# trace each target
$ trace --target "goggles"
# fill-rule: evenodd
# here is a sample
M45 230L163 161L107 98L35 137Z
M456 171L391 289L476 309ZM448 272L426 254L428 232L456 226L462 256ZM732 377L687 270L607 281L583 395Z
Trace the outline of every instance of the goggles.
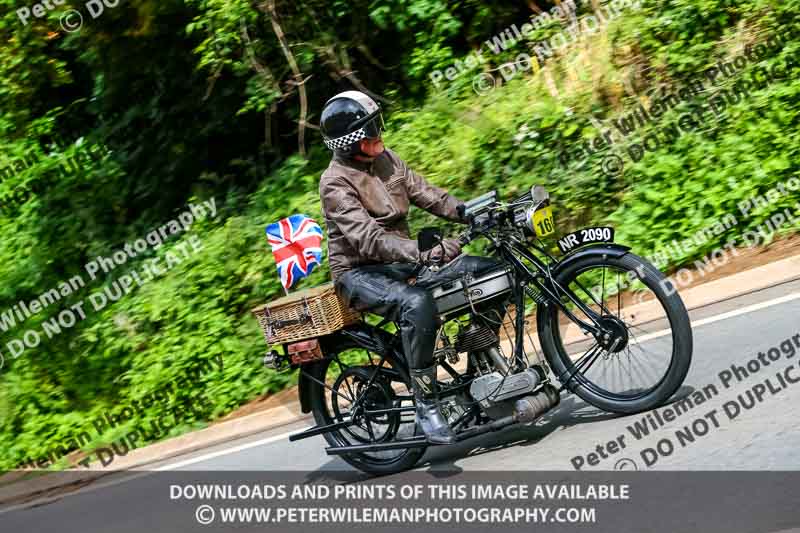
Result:
M360 129L363 130L365 138L374 139L379 138L385 129L385 125L380 108L373 113L351 123L349 129L353 131Z
M324 139L325 144L330 150L344 149L363 139L376 139L380 137L385 128L385 126L381 111L378 110L373 113L355 121L349 125L349 129L353 132L338 138L330 139Z

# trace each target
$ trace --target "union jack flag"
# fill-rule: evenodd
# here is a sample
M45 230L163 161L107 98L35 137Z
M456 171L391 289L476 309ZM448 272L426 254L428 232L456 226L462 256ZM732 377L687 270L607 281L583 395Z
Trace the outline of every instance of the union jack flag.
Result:
M296 281L307 276L312 272L314 265L321 264L322 258L322 250L321 246L323 235L321 228L314 220L303 214L295 214L267 226L265 231L275 259L279 276L283 287L287 290L293 286Z

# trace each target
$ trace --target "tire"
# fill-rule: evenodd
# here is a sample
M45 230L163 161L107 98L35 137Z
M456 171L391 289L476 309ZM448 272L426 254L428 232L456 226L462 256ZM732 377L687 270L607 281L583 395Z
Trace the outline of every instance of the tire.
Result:
M425 453L426 447L403 449L394 460L379 461L370 455L362 453L341 455L340 457L350 465L363 472L374 475L388 475L407 470L413 467ZM311 387L310 393L311 407L316 425L327 425L335 422L335 418L328 408L328 397L326 393L327 389L314 382ZM353 439L348 437L345 431L336 430L322 434L330 446L339 446L353 444ZM410 378L404 365L393 363L392 369L396 371L404 383L410 388L411 384ZM323 361L318 376L326 376L332 359ZM415 432L417 431L415 423Z
M561 339L559 317L565 315L554 305L539 305L537 312L537 327L543 351L553 370L562 382L567 381L567 388L591 405L608 412L624 414L631 414L652 409L665 403L682 385L691 364L693 340L689 317L683 302L671 283L672 294L668 294L662 284L666 277L652 265L641 257L628 253L620 257L607 256L599 253L581 258L560 269L556 268L554 279L561 287L576 287L576 278L595 268L609 267L615 270L627 272L636 271L639 282L652 291L666 317L661 319L664 324L668 323L671 330L672 353L668 366L661 379L651 388L628 396L610 392L584 376L583 371L578 371L570 381L566 379L576 368ZM619 302L617 309L618 316L625 306ZM644 344L637 340L632 346ZM632 352L628 347L628 361ZM604 296L597 299L606 302ZM605 276L601 285L605 286Z

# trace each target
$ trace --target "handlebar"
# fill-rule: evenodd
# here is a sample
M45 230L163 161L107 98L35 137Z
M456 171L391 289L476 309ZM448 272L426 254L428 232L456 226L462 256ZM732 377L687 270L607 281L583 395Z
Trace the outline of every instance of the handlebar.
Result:
M457 238L460 246L464 246L473 240L475 233L475 226L477 222L484 222L484 220L490 224L494 220L494 216L489 212L491 208L497 204L497 192L494 190L467 201L457 207L457 211L462 220L470 225L468 230ZM515 213L519 203L520 204L537 201L540 196L543 201L550 197L543 186L537 186L528 190L510 203ZM511 208L508 213L511 214Z
M533 198L530 190L529 189L526 193L515 199L512 203L517 203L524 202L533 201Z
M477 215L496 202L497 195L496 191L492 191L465 202L458 209L462 220L466 220L470 217Z

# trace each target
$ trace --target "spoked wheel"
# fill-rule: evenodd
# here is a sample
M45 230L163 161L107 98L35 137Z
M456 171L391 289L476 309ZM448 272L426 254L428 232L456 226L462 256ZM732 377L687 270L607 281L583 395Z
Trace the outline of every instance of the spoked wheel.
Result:
M311 397L313 414L318 425L328 425L339 422L352 421L348 426L323 434L330 446L338 446L390 442L394 440L414 437L417 433L413 395L410 388L410 379L404 367L364 350L352 350L335 355L327 362L324 373L326 386L317 383L313 385ZM390 474L411 468L426 451L423 447L342 455L343 459L360 470L375 474Z
M363 443L382 442L390 440L395 436L401 423L401 413L391 411L395 406L399 406L401 402L394 390L390 379L381 371L376 373L368 368L358 367L346 367L333 384L330 401L337 422L351 416L355 424L343 429L353 439Z
M636 255L628 254L618 258L589 256L558 273L555 280L562 289L561 300L576 319L599 327L603 334L585 334L577 323L555 305L539 306L537 314L538 329L543 349L555 371L567 388L589 403L606 411L621 413L633 413L655 408L670 398L682 384L688 372L692 355L692 335L688 314L682 301L672 285L664 282L665 277L651 264ZM575 303L575 298L584 303L583 309Z

